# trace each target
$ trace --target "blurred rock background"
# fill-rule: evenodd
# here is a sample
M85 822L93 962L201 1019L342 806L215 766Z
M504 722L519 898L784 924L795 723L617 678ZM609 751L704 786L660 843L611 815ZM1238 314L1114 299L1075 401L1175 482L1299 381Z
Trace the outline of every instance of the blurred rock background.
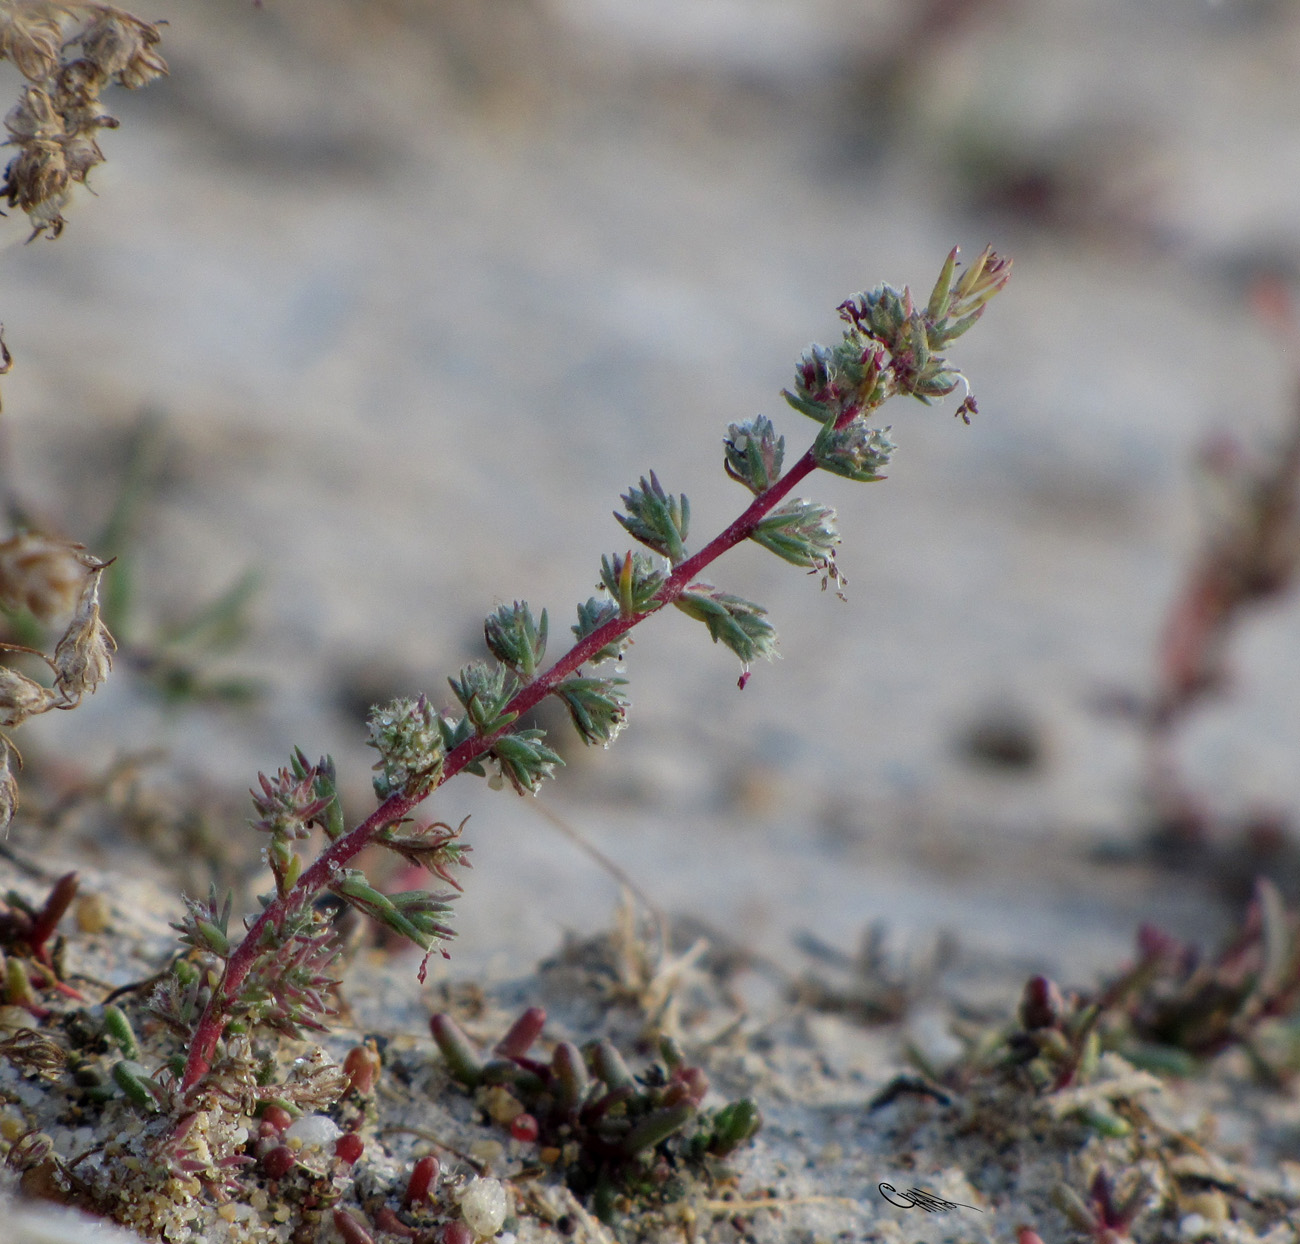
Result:
M562 742L571 765L540 798L632 874L656 902L781 956L798 928L847 948L876 919L905 940L952 928L964 943L1082 976L1123 956L1140 917L1209 937L1215 918L1201 882L1163 870L1088 862L1098 843L1134 847L1145 831L1138 735L1096 704L1114 691L1147 691L1159 627L1199 532L1195 447L1220 429L1261 445L1290 417L1295 362L1252 309L1251 290L1300 277L1300 7L1288 0L661 0L151 0L172 77L110 104L123 123L62 238L25 245L25 220L6 220L0 307L17 364L4 383L5 478L31 514L92 546L115 501L143 418L160 428L131 548L137 646L256 569L250 633L220 668L261 681L266 693L248 707L166 709L128 667L82 709L25 727L20 745L52 788L156 746L167 752L148 772L208 802L201 838L178 849L188 866L246 832L242 790L296 746L337 756L358 813L368 805L363 713L372 701L426 689L442 704L446 676L480 653L482 615L513 598L550 608L557 649L606 552L628 543L610 515L620 492L650 468L691 499L697 540L720 530L745 499L722 475L719 440L728 422L764 411L799 448L815 430L778 397L802 346L837 334L836 303L882 280L927 290L952 243L974 257L987 241L1016 259L1014 282L954 353L981 402L973 427L920 405L889 410L900 449L888 482L867 488L825 478L808 491L840 510L848 603L756 548L720 563L715 581L769 607L784 656L737 692L735 661L683 617L651 621L630 653L631 725L608 757ZM468 812L475 855L453 971L527 969L563 932L606 922L617 887L524 802L460 779L430 806L453 824ZM1187 773L1219 814L1300 807L1300 604L1263 613L1238 637L1233 695L1198 717L1182 744ZM18 847L38 852L37 831L17 828Z

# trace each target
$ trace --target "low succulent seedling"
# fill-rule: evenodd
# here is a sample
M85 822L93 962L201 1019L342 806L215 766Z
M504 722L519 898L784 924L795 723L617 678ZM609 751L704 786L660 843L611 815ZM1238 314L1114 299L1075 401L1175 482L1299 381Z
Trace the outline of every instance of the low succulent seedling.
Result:
M660 1060L635 1077L614 1044L605 1038L580 1048L568 1041L557 1042L548 1060L530 1054L547 1021L543 1008L527 1009L494 1048L492 1058L483 1058L450 1016L440 1012L431 1019L431 1032L453 1078L473 1092L485 1112L521 1142L538 1145L539 1161L563 1172L565 1181L576 1193L591 1193L595 1213L611 1219L618 1193L669 1200L681 1186L677 1170L727 1156L757 1133L763 1120L756 1104L746 1097L709 1111L700 1109L710 1084L702 1068L686 1064L677 1045L667 1037L660 1040Z

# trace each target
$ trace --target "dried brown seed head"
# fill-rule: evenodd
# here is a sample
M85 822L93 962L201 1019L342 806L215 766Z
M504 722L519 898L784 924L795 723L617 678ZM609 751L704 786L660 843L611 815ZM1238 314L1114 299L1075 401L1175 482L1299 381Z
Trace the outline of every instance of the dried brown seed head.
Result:
M156 27L117 11L105 10L87 27L80 40L87 61L92 64L104 80L112 78L129 88L134 89L167 72L166 63L151 49L160 40Z
M17 783L11 768L11 757L16 757L17 753L8 740L0 736L0 827L6 835L16 813L18 805L18 794Z
M106 680L112 666L112 655L117 645L101 618L98 603L98 581L102 566L94 571L85 588L71 623L55 650L53 661L56 677L56 685L67 699L76 702L86 692L93 693L99 684Z
M111 6L91 3L68 4L52 0L7 0L0 10L0 59L11 59L30 84L6 119L11 144L20 150L7 166L0 192L10 206L22 207L32 221L33 238L44 232L57 237L64 225L62 213L74 184L84 182L88 171L104 159L93 139L97 130L117 125L102 109L99 95L113 82L134 90L168 71L155 49L160 37L157 28Z
M18 726L29 717L46 711L53 706L56 697L54 693L17 671L0 665L0 727L12 728Z
M103 563L87 555L84 546L68 540L35 532L23 532L0 543L0 605L8 609L26 609L41 622L48 623L67 616L77 607L91 577Z
M62 41L62 34L59 22L48 11L42 12L40 7L11 5L0 11L0 57L10 60L27 79L34 81L45 79L53 73L58 64Z

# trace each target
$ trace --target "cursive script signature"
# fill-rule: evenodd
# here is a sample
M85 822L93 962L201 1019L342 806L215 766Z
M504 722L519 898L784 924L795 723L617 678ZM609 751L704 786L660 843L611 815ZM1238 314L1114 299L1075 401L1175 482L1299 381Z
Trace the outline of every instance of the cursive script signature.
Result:
M902 1208L920 1208L928 1212L945 1212L958 1208L967 1208L983 1213L976 1207L946 1200L919 1188L911 1188L901 1194L892 1184L882 1182L878 1186L880 1193L889 1203Z

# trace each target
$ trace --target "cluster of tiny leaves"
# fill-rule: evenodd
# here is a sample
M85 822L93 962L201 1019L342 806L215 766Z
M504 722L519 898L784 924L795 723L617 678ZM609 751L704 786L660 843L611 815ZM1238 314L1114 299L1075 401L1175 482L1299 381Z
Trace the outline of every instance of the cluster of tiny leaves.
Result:
M263 897L263 905L280 902L278 918L263 925L251 968L227 1009L226 1030L257 1027L294 1035L304 1029L326 1031L339 946L329 918L314 905L315 896L295 892L305 859L297 848L317 827L333 842L346 831L333 762L328 756L311 765L300 749L276 776L259 775L258 788L250 792L257 815L250 824L268 836L264 856L275 882L275 894ZM453 889L438 894L420 890L385 895L358 870L342 868L333 874L327 890L335 898L428 952L455 934L448 923L451 900L460 887L451 870L468 865L458 831L439 824L421 827L389 826L375 841L446 881ZM416 787L435 779L443 754L439 720L423 699L397 702L371 716L371 743L381 751L376 790L400 781ZM184 945L222 964L236 949L229 931L232 898L219 899L214 887L205 900L185 899L186 915L175 926ZM204 975L183 962L152 999L152 1010L182 1032L193 1023L204 991Z
M833 422L828 422L818 435L814 448L819 467L831 473L859 482L874 482L884 478L883 469L888 464L896 446L889 436L890 428L872 428L856 418L844 427L836 427Z
M327 995L337 983L332 971L340 950L323 917L310 905L290 904L278 924L266 926L258 958L229 1009L228 1024L271 1029L294 1037L303 1030L328 1031L324 1018L331 1011ZM175 926L183 943L221 962L228 958L234 949L229 930L232 899L219 900L214 887L205 901L185 897L186 915ZM154 1013L183 1031L190 1024L204 977L187 964L163 982L150 1002Z
M761 495L781 477L786 439L778 436L772 423L766 416L759 415L753 421L729 425L724 442L724 469L731 478L743 484L756 495Z
M771 659L776 653L776 630L765 618L766 611L760 606L737 596L701 584L701 590L685 590L674 603L685 615L704 622L714 643L721 642L733 651L746 666L761 657Z
M578 622L571 628L576 641L580 642L606 625L621 616L619 605L612 600L593 597L577 606ZM626 636L621 636L598 650L588 659L588 664L597 665L609 660L619 660L630 641Z
M796 499L773 511L758 522L750 538L794 565L820 567L832 554L840 539L835 526L835 512L830 508L806 499Z
M658 594L665 584L667 576L650 558L640 553L630 551L624 555L616 554L602 558L599 586L609 593L622 618L630 618L650 612L659 607Z
M851 410L855 418L895 395L909 395L928 404L951 393L962 383L961 374L939 353L976 323L989 300L1007 283L1010 263L987 249L960 277L956 277L956 247L948 257L924 309L915 307L910 290L897 291L886 284L842 302L838 312L848 327L835 347L812 345L804 353L796 370L795 387L784 394L791 407L820 422L843 426L843 416ZM976 410L968 398L956 412L965 419Z
M502 606L486 619L484 627L486 644L495 658L526 682L534 677L545 653L548 634L548 615L544 609L539 622L535 622L527 603L515 602L510 606Z
M668 559L675 566L686 557L685 541L688 535L690 512L689 502L685 496L672 496L664 491L655 473L651 470L648 481L642 476L639 488L631 488L621 498L629 514L615 514L616 518L632 537Z

